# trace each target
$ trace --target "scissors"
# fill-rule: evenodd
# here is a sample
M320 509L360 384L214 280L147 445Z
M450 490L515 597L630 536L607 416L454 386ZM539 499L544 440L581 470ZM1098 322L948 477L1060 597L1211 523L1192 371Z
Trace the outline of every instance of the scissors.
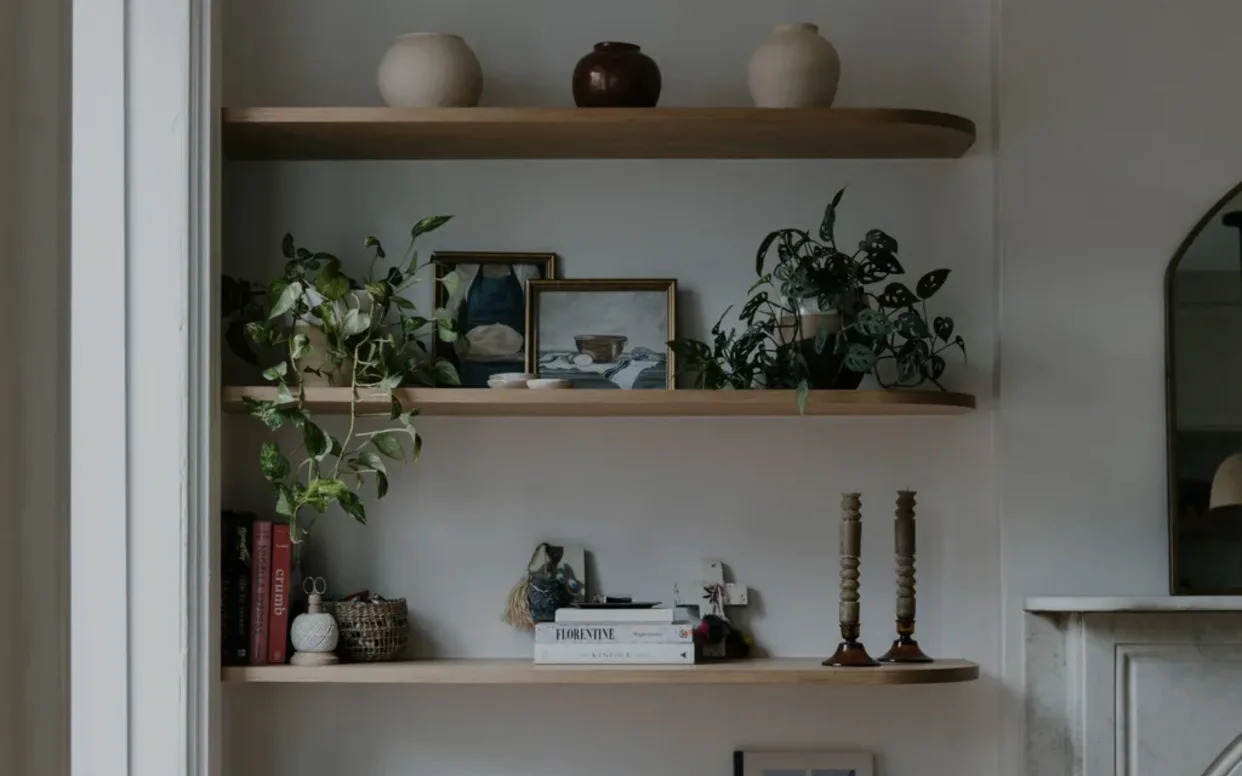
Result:
M304 579L303 585L304 591L309 595L316 595L323 596L327 591L326 580L322 577L308 577Z

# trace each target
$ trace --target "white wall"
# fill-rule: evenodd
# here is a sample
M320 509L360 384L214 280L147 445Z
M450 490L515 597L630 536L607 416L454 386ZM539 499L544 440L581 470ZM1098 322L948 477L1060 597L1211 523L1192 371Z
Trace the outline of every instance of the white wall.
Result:
M599 39L634 39L659 61L665 73L664 105L746 104L745 60L773 22L807 19L821 23L845 61L839 104L923 107L957 112L980 123L980 144L967 160L948 162L492 162L227 164L223 247L228 270L255 276L279 267L279 236L290 230L306 245L360 258L361 239L372 232L396 246L415 217L445 211L459 219L427 241L425 250L556 250L565 277L679 277L683 330L694 334L749 287L754 248L772 227L814 225L835 188L850 184L839 233L852 240L874 225L896 235L912 272L947 265L955 271L939 303L956 317L971 346L970 365L955 371L951 386L980 394L981 411L959 419L591 420L427 419L425 459L398 477L366 529L331 520L328 583L338 594L364 586L408 598L424 654L529 656L529 640L498 622L500 608L536 540L580 541L595 553L600 578L609 590L669 600L672 584L705 558L720 557L753 591L750 622L762 647L782 656L826 655L835 645L836 543L839 491L865 492L864 640L877 653L892 639L891 514L897 488L920 490L920 639L934 655L969 657L983 664L985 679L970 685L897 689L391 688L229 687L230 773L327 775L354 769L373 775L724 774L737 746L836 746L874 750L885 774L993 773L997 763L999 546L992 479L992 354L995 348L991 137L991 13L989 0L764 3L650 0L590 7L564 0L515 3L379 1L351 7L329 0L274 0L261 6L232 0L226 6L226 104L376 104L373 68L396 33L420 28L460 32L475 46L488 74L484 104L568 104L572 64ZM263 432L243 418L226 424L225 503L263 509L268 502L253 460Z
M1003 244L1001 324L1000 497L1006 612L1006 664L1014 678L1021 678L1021 601L1029 593L1163 594L1168 591L1165 487L1162 282L1164 270L1181 240L1203 214L1242 177L1242 148L1236 129L1242 117L1237 85L1242 59L1235 37L1242 24L1242 6L1231 0L1170 4L1161 0L1085 3L1074 0L1005 0L1001 19L999 221ZM1011 726L1007 762L1017 768L1019 733Z

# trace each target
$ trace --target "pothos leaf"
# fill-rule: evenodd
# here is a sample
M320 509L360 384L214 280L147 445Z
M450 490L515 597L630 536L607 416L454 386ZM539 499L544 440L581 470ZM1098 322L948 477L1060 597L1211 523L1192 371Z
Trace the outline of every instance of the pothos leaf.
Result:
M393 460L404 460L404 449L396 435L390 432L383 432L372 437L371 441L373 445L379 452Z
M329 455L333 446L328 436L319 426L307 420L303 425L303 441L308 455L316 460L321 461Z
M343 510L361 524L366 524L366 514L365 509L361 501L357 495L351 491L346 489L337 496L337 500Z
M371 250L371 248L375 249L376 256L382 259L387 257L380 241L375 236L370 236L366 238L363 246Z
M437 384L449 386L461 386L461 380L456 368L452 363L445 359L438 359L433 365L432 369Z
M281 251L285 258L292 259L296 256L295 249L294 239L292 235L287 233L283 238Z
M262 377L269 382L275 382L281 380L287 375L288 369L288 364L282 361L266 369L262 373Z
M303 291L301 282L295 281L276 287L278 291L269 309L268 320L277 318L293 310Z
M461 275L455 270L446 273L442 279L447 297L452 297L459 290L461 283Z
M295 499L291 491L287 486L278 484L275 489L277 494L277 501L275 506L275 510L278 514L290 517L294 517L296 513Z
M422 219L415 224L411 231L411 238L415 239L424 234L429 233L439 228L452 219L452 216L435 216Z
M290 356L295 361L303 358L310 350L310 342L309 338L306 334L298 333L293 336L290 341Z
M285 478L289 474L290 466L288 459L284 456L277 444L273 442L267 442L262 445L260 456L260 465L263 476L270 482L276 482Z

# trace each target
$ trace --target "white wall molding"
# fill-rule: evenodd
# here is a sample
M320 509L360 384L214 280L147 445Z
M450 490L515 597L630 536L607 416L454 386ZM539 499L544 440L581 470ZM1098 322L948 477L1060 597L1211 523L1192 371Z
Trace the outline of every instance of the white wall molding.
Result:
M208 0L75 0L74 52L72 332L72 515L73 773L94 776L208 776L216 765L211 746L219 739L212 639L214 593L208 551L215 490L211 482L213 401L211 220L216 106L213 90L213 4Z

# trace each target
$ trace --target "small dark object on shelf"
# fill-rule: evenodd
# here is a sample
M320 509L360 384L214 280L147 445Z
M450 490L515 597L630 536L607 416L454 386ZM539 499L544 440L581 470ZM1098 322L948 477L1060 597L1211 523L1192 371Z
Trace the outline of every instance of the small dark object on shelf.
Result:
M743 632L718 615L710 614L702 618L694 630L694 639L696 650L696 661L711 660L706 657L706 648L724 643L723 660L746 659L751 654L751 642Z
M659 66L636 45L622 42L602 42L595 45L594 50L578 62L573 75L573 93L577 106L583 108L651 108L657 105L662 87L662 78Z

